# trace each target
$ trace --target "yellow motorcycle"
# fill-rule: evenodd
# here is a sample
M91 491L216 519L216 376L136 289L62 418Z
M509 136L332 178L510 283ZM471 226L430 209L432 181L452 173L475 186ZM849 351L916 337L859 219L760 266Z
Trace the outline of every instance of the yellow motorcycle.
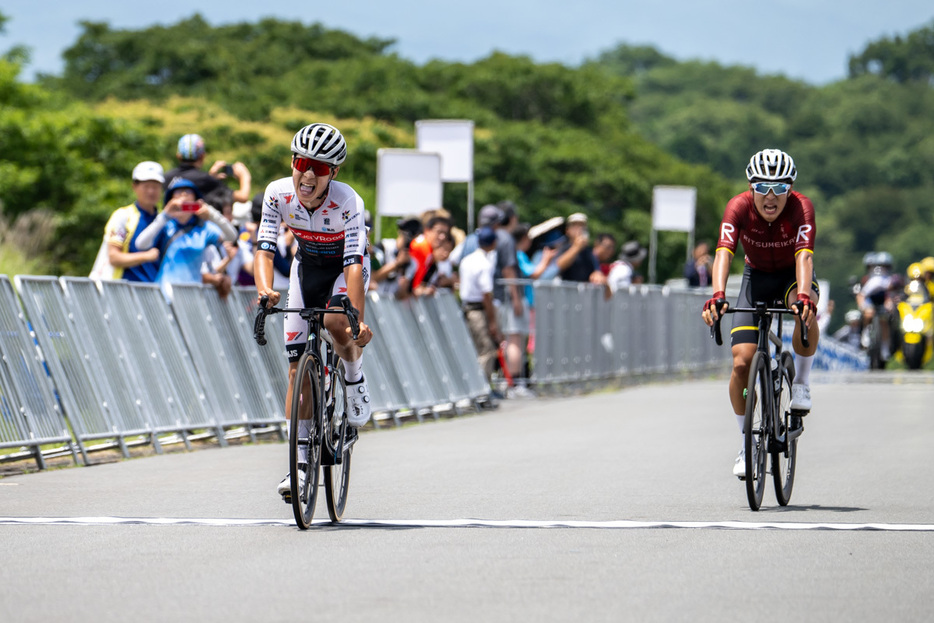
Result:
M915 265L908 269L911 280L905 288L905 298L897 305L901 334L901 357L909 369L919 369L931 359L934 345L934 310L929 292L919 273L916 278L911 270Z

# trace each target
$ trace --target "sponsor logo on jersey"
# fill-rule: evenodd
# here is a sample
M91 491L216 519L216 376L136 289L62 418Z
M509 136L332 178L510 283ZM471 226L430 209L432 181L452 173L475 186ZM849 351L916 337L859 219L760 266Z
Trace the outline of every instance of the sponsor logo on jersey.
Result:
M344 210L342 213L342 219L343 219L345 223L349 220L350 214L350 210Z
M344 239L344 232L331 233L323 232L316 232L291 228L296 237L307 242L322 244L335 243Z
M293 199L294 195L292 194L288 194L284 196L286 203L291 203Z
M339 206L337 203L332 200L331 200L328 205L327 208L331 209L336 208L340 207Z
M287 342L291 342L296 341L302 334L301 330L297 332L287 332L286 335L286 340Z
M326 225L330 225L330 218L325 218L324 220L324 224Z

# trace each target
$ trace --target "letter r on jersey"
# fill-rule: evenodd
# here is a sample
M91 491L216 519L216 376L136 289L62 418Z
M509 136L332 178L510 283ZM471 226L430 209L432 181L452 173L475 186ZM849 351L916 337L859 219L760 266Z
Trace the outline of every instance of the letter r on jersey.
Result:
M808 235L812 231L812 226L808 224L804 224L799 227L796 243L803 241L810 242Z
M730 223L722 223L721 226L720 239L728 239L732 244L735 240L732 235L735 231L735 226Z

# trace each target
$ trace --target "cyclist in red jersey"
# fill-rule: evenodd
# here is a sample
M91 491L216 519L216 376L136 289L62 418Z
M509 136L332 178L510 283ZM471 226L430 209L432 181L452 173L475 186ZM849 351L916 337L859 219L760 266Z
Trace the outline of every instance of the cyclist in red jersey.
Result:
M746 170L749 190L732 198L727 204L721 226L712 272L713 295L704 305L702 316L706 324L712 325L729 305L724 295L732 261L738 244L742 243L745 256L745 266L737 306L749 307L756 301L783 301L807 323L809 334L809 348L804 348L796 322L793 337L795 375L792 391L792 409L805 413L810 410L809 372L819 339L819 329L815 320L819 291L813 266L813 255L816 232L813 204L806 196L792 190L797 173L793 159L780 149L765 149L752 156ZM731 337L733 364L729 387L730 400L742 435L745 410L744 390L748 381L749 367L757 347L757 328L750 312L733 314ZM732 472L739 478L745 477L745 456L743 443ZM809 284L810 288L799 288L799 284Z

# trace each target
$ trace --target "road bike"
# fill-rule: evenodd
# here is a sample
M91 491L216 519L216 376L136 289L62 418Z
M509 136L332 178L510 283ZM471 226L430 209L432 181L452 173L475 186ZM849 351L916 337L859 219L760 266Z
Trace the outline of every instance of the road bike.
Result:
M352 449L358 438L357 430L348 424L345 408L346 388L342 362L336 353L323 321L325 314L343 314L348 318L353 339L359 338L359 314L345 294L337 298L338 306L327 308L268 308L268 297L262 296L254 325L254 338L258 344L265 345L265 317L277 313L297 313L306 321L308 326L308 341L298 364L293 384L289 423L289 445L290 489L286 502L291 503L297 526L304 530L311 526L319 488L319 475L323 468L325 493L329 517L335 523L341 521L346 505L349 485ZM299 423L302 419L311 422L307 436L299 436ZM307 449L307 462L300 462L301 448Z
M757 302L751 307L727 308L722 314L745 312L752 314L758 328L757 350L751 362L747 386L744 392L746 406L744 426L745 484L748 503L752 511L759 511L763 498L767 468L767 458L771 456L771 470L776 498L781 507L790 502L795 476L798 439L803 431L801 417L807 413L791 410L791 388L795 373L792 354L783 348L781 315L795 315L795 310L783 307L770 307L764 302ZM718 345L722 345L720 326L721 314L710 329ZM806 349L809 345L806 324L800 321L802 343ZM774 316L778 317L777 330L772 332L772 324Z

